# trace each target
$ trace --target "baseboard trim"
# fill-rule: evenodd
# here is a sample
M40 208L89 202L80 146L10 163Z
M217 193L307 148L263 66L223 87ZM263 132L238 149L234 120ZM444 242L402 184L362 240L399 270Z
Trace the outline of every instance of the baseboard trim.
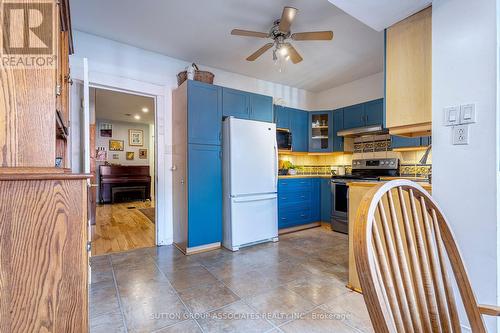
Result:
M204 252L215 250L221 248L221 242L217 242L209 244L193 247L187 248L184 250L178 247L185 255L191 255Z
M304 230L321 226L321 222L315 222L307 224L293 227L288 228L280 229L278 233L280 235L294 232Z

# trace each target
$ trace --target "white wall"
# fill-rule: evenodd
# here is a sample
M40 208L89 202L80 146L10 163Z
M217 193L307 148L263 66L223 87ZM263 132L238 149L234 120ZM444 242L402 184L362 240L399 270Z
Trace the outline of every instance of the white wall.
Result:
M185 68L189 63L185 61L173 58L93 35L78 31L74 31L75 54L70 58L72 70L81 71L81 59L86 56L89 60L89 71L116 75L150 83L164 85L175 79L177 74ZM291 87L221 70L198 64L201 69L209 70L215 74L214 84L272 96L276 99L284 99L284 105L301 109L309 110L313 94L305 90Z
M445 213L455 234L479 303L498 304L498 270L499 266L498 247L498 195L497 191L498 165L497 147L498 143L497 80L497 12L495 0L479 0L472 2L465 0L434 0L432 21L433 57L433 195ZM470 145L456 146L451 144L451 129L443 126L443 107L459 105L467 103L476 103L477 123L470 125ZM496 332L495 320L491 317L485 317L490 332Z
M112 164L131 165L148 165L150 164L149 160L152 153L150 149L150 140L149 125L136 123L112 121L112 120L100 119L97 113L96 128L96 149L99 147L105 147L107 151L107 161ZM138 129L143 131L143 146L129 146L129 129ZM109 139L116 140L124 140L124 151L109 151ZM101 137L100 132L100 128L102 123L112 124L112 137ZM139 149L147 149L147 159L139 159ZM126 160L126 152L134 152L134 160ZM113 159L114 154L118 154L118 159Z
M317 93L313 100L312 107L316 110L335 109L352 105L384 97L384 73L381 72L334 88Z

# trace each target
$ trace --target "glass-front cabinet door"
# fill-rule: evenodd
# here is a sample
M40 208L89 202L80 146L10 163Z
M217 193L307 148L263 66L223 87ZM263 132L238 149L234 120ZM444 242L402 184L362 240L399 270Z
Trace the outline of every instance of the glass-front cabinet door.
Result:
M317 111L315 112L310 112L309 119L309 152L329 152L333 151L333 122L332 111Z

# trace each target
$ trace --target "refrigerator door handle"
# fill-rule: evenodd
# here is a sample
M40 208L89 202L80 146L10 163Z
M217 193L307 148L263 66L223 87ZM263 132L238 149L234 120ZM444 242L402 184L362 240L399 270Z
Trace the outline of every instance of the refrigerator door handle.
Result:
M275 200L277 199L276 194L271 194L273 195L268 195L248 197L232 198L233 202L238 203L252 202L261 201Z
M279 169L278 162L278 151L277 144L275 144L274 147L274 160L275 158L274 165L274 169L275 167L274 174L274 189L277 189L278 177L278 167Z

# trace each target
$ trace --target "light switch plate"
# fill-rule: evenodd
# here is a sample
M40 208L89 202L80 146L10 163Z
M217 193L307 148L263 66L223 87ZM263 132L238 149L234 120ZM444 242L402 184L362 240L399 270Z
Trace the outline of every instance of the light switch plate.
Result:
M456 106L452 106L454 107L448 107L444 109L444 125L447 126L452 126L456 125L460 123L460 107Z
M460 124L464 124L475 123L475 104L467 104L465 105L461 105L460 108Z
M467 145L469 142L469 138L468 125L466 124L464 125L460 125L454 126L452 130L453 136L453 145Z

